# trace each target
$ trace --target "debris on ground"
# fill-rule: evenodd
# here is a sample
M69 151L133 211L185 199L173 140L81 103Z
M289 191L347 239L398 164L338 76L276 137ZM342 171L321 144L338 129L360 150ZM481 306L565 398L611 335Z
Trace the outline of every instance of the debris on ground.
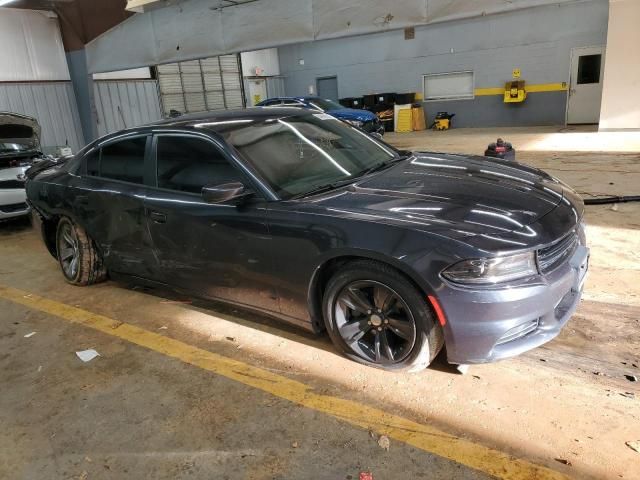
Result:
M294 448L298 448L299 446L299 445L297 441L293 441L291 444L291 447Z
M359 480L374 480L373 478L373 474L370 472L360 472L359 476Z
M98 356L100 356L100 355L96 350L92 349L87 349L89 350L80 351L76 351L76 355L77 355L79 359L86 363L92 360Z
M640 440L636 440L638 441L628 441L624 443L631 449L638 453L640 453Z
M188 300L163 300L159 303L166 304L192 304L192 300L186 299Z
M24 335L24 338L29 338L35 335L38 332L33 331L29 333Z
M625 375L625 378L630 381L633 382L637 382L638 380L638 378L636 376L632 375Z
M116 329L122 325L123 325L123 322L121 321L113 321L110 326L112 329Z
M383 435L379 437L378 441L378 445L383 449L388 452L390 447L390 442L389 438L385 435Z
M556 461L563 464L568 466L572 466L572 464L569 460L561 458L555 458Z
M625 393L620 393L621 396L628 398L635 399L635 393L633 392L623 392Z
M225 336L226 340L233 342L237 341L236 340L236 338L231 336L227 336L226 338Z

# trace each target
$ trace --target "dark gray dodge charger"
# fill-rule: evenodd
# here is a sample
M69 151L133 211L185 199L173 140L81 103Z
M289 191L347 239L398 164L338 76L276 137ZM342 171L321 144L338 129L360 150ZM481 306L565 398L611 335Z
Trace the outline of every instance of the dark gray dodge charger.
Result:
M258 108L240 111L182 117L112 134L93 142L66 163L42 163L28 172L27 195L40 221L44 243L60 265L66 281L86 286L108 277L170 288L264 312L316 332L327 330L337 349L355 361L390 370L417 370L428 366L445 344L448 361L455 364L484 363L515 355L553 339L578 306L589 262L583 226L583 202L571 188L542 171L515 163L480 157L436 153L398 151L381 140L324 113L287 108Z

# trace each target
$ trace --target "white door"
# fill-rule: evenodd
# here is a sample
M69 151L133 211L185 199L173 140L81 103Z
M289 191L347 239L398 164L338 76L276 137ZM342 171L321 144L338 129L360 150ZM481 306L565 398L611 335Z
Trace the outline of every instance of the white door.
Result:
M249 98L251 106L254 106L258 103L262 101L267 99L266 79L248 79L249 93Z
M571 52L571 63L570 84L567 115L567 124L595 124L599 122L602 91L602 81L604 74L604 67L605 47L601 46L573 48Z

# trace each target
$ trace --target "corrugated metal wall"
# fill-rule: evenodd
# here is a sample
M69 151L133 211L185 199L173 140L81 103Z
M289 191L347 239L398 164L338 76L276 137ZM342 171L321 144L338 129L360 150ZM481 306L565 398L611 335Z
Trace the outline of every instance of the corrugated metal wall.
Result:
M157 70L164 115L168 116L171 110L176 110L182 113L190 113L225 109L240 108L244 106L240 68L238 55L234 54L177 63L158 65Z
M27 82L25 83L0 83L0 111L9 111L29 115L37 119L41 126L42 131L41 146L46 147L62 146L68 144L76 153L84 144L78 111L71 82Z
M153 80L120 80L116 81L94 81L94 93L97 112L98 131L99 137L121 129L145 124L156 121L162 118L158 93L157 81Z

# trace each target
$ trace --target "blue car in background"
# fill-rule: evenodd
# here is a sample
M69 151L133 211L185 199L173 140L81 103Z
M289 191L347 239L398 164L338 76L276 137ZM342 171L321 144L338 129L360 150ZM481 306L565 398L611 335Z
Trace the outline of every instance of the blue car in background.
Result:
M318 110L329 114L369 133L384 134L384 127L375 113L366 110L347 108L332 100L318 97L308 96L304 97L275 97L260 102L255 106L276 106L299 107Z

